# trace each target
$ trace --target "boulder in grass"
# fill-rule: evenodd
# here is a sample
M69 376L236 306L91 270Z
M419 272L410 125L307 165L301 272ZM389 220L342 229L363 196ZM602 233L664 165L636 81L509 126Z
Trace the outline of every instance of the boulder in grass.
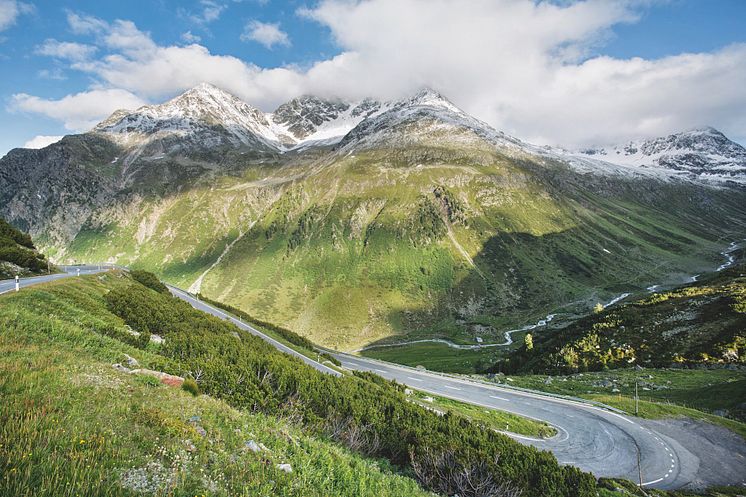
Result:
M119 363L116 363L111 366L114 368L114 369L120 372L127 373L131 373L132 371L128 368Z
M257 453L262 451L262 449L258 443L253 440L248 440L245 444L246 449L252 452Z
M139 367L139 363L136 359L132 357L127 354L124 354L125 358L125 361L128 367L133 368L137 368Z
M277 466L279 470L280 470L287 473L292 473L292 467L290 464L284 463L282 464L280 464Z

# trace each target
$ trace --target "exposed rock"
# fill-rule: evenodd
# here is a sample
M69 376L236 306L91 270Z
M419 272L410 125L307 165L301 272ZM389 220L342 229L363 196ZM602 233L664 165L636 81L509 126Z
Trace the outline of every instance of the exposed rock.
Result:
M253 440L249 440L245 442L245 448L250 451L256 453L261 452L262 450L258 443Z
M124 354L125 358L125 361L128 367L133 368L137 368L139 367L139 363L136 359L132 357L127 354Z
M119 363L116 363L111 366L115 369L115 370L126 373L130 373L132 372L131 369L128 368Z
M292 467L290 464L284 463L282 464L278 464L278 469L287 473L292 473Z

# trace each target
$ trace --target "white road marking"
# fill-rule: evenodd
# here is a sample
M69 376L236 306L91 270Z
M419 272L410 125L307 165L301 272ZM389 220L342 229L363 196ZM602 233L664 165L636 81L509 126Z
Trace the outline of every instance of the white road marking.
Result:
M447 385L444 385L445 388L448 388L454 390L460 390L458 391L462 390L460 388Z
M510 402L510 400L502 397L496 396L494 396L490 395L490 399L491 398L507 402Z
M409 379L415 381L422 382L423 380L421 379L409 377L406 377Z
M663 480L665 478L661 478L651 481L642 483L642 486L645 486L654 484L659 482Z
M374 369L374 371L381 373L386 373L386 371L379 369Z

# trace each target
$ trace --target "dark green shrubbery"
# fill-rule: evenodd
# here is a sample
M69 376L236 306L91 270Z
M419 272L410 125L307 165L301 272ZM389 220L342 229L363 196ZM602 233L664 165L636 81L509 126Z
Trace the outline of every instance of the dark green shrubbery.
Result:
M34 273L39 273L48 269L47 261L43 254L37 252L30 236L20 231L9 224L4 219L0 218L0 261L8 262Z
M341 366L341 362L330 354L325 352L320 353L320 357L324 360L328 361L335 365L339 367Z
M316 349L315 344L308 339L292 331L262 320L253 317L241 310L232 306L208 298L201 294L197 294L200 299L214 306L240 317L249 323L256 325L274 332L288 342L295 345L306 349L312 351ZM322 354L322 357L325 357L334 363L337 360L326 354Z
M112 290L106 297L110 309L139 331L165 332L166 340L160 351L176 365L173 372L198 378L200 391L224 399L236 407L274 414L292 414L310 430L327 435L361 453L386 458L397 466L410 468L425 487L435 490L450 489L463 496L506 495L511 494L474 492L458 486L461 473L467 473L495 491L521 489L524 497L554 496L579 497L595 495L595 479L577 468L560 466L552 455L517 443L505 436L483 428L460 416L448 414L441 416L407 402L401 387L371 375L336 377L318 372L297 359L281 353L259 338L246 335L238 343L232 334L237 329L229 323L193 309L187 304L168 295L157 293L138 284L119 290ZM456 465L447 472L440 472L444 463Z
M694 283L589 314L552 333L544 333L537 336L530 350L526 345L511 353L509 357L491 367L487 372L564 374L627 367L632 363L647 367L696 367L703 365L746 364L746 354L746 285L745 266L741 264L717 273L708 280Z
M26 233L22 232L11 225L6 221L0 217L0 240L9 240L16 244L35 251L35 247L30 236Z
M4 261L9 262L33 272L37 272L46 271L47 267L47 261L43 255L32 250L15 245L10 246L5 244L6 240L0 239L0 261Z
M165 284L162 283L156 275L150 272L142 270L131 270L130 273L131 277L143 285L152 289L160 293L169 293L169 291Z
M181 388L185 391L191 393L194 397L199 396L200 392L199 387L197 383L194 379L190 378L186 378L182 384Z

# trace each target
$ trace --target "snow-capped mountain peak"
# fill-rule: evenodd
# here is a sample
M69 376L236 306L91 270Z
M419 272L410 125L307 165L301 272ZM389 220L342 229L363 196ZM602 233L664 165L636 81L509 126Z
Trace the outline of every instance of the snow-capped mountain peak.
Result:
M592 148L577 152L531 145L506 135L462 111L445 97L431 88L424 88L414 95L394 102L380 102L370 99L355 101L304 95L279 106L273 113L265 113L228 92L209 84L201 84L162 104L144 106L134 111L118 110L92 130L132 150L128 160L201 150L206 151L221 147L248 148L264 153L279 153L322 145L336 145L347 153L352 150L381 147L402 147L444 140L465 145L498 147L503 153L549 157L563 161L578 169L598 174L652 175L701 181L719 182L728 181L746 184L746 150L714 128L707 126L661 137L630 142L624 145Z
M461 113L462 111L440 93L428 87L425 87L412 97L399 103L399 105L406 106L415 106L438 107L446 109L455 112Z
M103 133L123 145L143 147L158 141L169 140L169 146L163 152L188 148L207 148L223 145L259 147L268 150L274 150L280 146L281 138L272 128L265 114L237 97L212 85L203 83L185 92L162 104L144 106L132 112L118 111L94 128L94 132ZM172 143L174 138L178 138L187 143Z
M699 179L713 181L732 181L746 184L746 149L728 138L721 132L711 126L704 126L665 136L649 139L634 141L618 146L590 148L579 152L579 156L640 170L657 171L671 175L691 179Z

